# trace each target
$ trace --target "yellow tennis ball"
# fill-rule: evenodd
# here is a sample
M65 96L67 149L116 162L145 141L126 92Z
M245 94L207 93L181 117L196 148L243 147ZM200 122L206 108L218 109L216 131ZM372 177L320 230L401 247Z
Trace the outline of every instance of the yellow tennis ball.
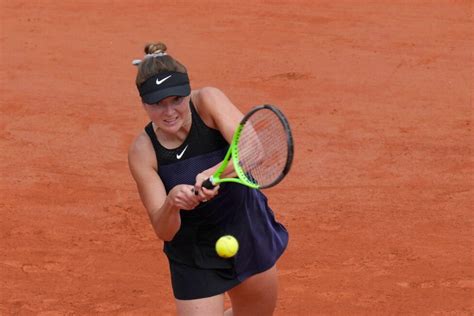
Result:
M215 247L217 254L221 257L226 258L230 258L234 256L237 252L239 248L239 244L236 238L230 235L226 235L221 237L217 240Z

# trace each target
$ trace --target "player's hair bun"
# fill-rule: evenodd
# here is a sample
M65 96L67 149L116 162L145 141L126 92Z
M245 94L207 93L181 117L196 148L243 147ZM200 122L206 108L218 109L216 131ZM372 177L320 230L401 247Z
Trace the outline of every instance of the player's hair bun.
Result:
M167 46L162 42L153 42L145 44L144 48L145 56L141 59L136 59L132 60L132 64L138 67L136 82L137 87L143 84L149 78L157 74L165 72L174 72L187 73L186 67L167 53Z
M144 50L145 54L153 54L166 53L167 49L167 47L164 43L160 42L156 42L158 43L150 43L145 46Z

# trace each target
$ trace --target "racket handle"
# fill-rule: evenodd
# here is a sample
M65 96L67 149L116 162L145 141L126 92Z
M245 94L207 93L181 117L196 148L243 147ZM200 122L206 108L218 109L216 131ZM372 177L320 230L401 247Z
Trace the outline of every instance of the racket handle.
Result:
M202 187L203 187L207 189L211 189L210 190L214 189L215 186L212 183L209 177L208 180L207 178L204 182L203 180Z

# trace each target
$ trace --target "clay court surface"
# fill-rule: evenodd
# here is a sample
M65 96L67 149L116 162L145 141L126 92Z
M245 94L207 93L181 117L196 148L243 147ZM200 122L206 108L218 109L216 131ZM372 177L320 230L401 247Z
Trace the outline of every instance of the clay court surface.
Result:
M276 315L470 315L474 314L473 211L473 134L472 130L473 52L473 1L250 1L239 4L235 1L38 1L0 0L1 27L0 206L0 315L173 315L175 311L166 260L137 193L127 165L127 147L147 122L134 85L135 71L130 60L141 57L145 42L161 40L168 44L170 53L188 67L193 87L218 86L244 111L262 102L276 104L288 115L296 142L295 162L288 178L267 193L277 217L290 230L290 246L279 262L280 292Z

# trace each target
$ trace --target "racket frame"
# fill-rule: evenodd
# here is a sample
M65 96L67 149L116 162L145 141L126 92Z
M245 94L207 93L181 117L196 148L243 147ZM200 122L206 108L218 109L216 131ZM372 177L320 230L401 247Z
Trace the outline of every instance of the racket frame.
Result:
M207 180L214 186L220 183L231 182L242 184L254 189L261 189L271 187L279 183L286 175L289 171L292 164L294 153L294 145L291 130L288 122L286 118L280 110L274 106L266 104L264 105L256 106L247 113L242 119L234 133L230 146L221 164L213 175ZM287 139L287 150L288 156L283 170L275 180L264 186L256 184L249 180L240 165L239 158L238 141L239 143L240 136L245 124L254 113L263 109L267 109L273 112L277 116L284 128ZM232 158L233 166L238 178L220 178L220 177L226 168Z

